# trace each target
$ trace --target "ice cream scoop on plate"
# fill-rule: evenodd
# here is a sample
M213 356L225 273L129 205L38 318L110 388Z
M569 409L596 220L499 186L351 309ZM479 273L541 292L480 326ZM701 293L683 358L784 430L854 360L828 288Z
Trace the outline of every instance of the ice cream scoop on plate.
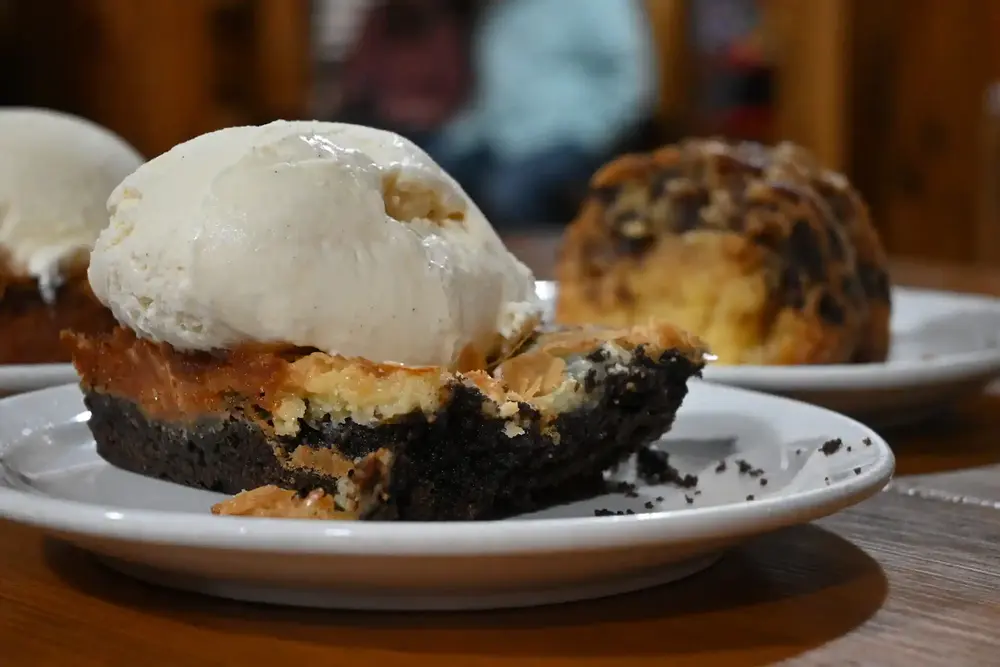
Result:
M50 110L30 108L9 108L0 110L0 298L0 364L29 364L68 361L68 354L60 344L60 330L69 327L86 330L111 328L115 323L106 309L93 298L86 277L90 249L107 222L106 200L118 182L142 163L142 157L125 141L108 130L81 118Z
M686 381L703 367L703 349L697 340L669 325L542 330L532 274L506 248L461 187L416 146L395 134L347 124L281 121L258 127L234 127L197 137L146 163L119 185L108 202L110 224L95 246L88 277L95 293L121 324L114 333L69 335L91 416L89 421L100 455L122 469L238 496L213 508L218 514L396 520L460 520L496 518L538 508L598 489L604 471L667 431L686 392Z

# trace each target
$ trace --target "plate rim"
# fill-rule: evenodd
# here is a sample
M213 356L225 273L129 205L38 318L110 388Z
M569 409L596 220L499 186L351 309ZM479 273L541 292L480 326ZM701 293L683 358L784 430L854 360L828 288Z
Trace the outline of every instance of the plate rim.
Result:
M966 352L935 355L929 359L874 363L783 366L749 365L707 365L703 375L704 381L732 386L767 391L873 391L935 386L957 382L981 380L984 385L1000 376L1000 345L994 348ZM893 295L906 295L911 298L934 298L960 301L992 310L1000 315L1000 298L985 294L958 292L900 286L892 286ZM536 290L540 289L553 296L558 288L557 280L536 281Z
M45 363L43 364L0 364L0 392L19 392L32 391L62 385L77 377L76 371L72 363Z
M723 404L727 395L749 394L755 399L775 403L778 415L791 409L819 412L865 434L876 448L875 462L857 474L825 485L750 501L626 516L549 518L509 521L392 523L227 517L173 511L129 509L51 497L0 483L0 518L35 526L57 534L133 543L150 543L207 550L337 556L504 556L542 552L608 549L681 543L707 539L735 539L788 525L803 523L837 512L880 492L891 480L896 460L887 442L871 428L840 413L800 401L735 387L700 382L698 391L717 392ZM0 399L0 416L29 414L35 401L69 401L79 386L68 384ZM66 414L67 423L75 416Z

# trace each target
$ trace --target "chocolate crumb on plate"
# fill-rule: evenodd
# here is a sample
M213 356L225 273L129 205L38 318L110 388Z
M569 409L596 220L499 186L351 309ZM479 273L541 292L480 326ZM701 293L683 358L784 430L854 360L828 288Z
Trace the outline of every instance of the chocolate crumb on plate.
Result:
M871 446L873 444L871 438L869 437L865 437L862 442L867 447Z
M717 473L721 473L726 471L727 469L727 463L724 459L718 463L718 464L715 469L716 474Z
M698 477L692 474L682 474L669 463L669 454L660 450L649 447L638 450L636 457L636 471L641 480L650 484L662 484L666 483L673 484L686 489L694 488L698 483Z
M846 449L847 452L852 452L852 448L851 446L847 446Z
M687 504L692 504L694 503L694 499L692 496L686 495L685 496L685 500Z
M644 503L644 507L647 509L652 510L655 506L653 502L652 501L648 501Z
M862 470L860 466L858 467L853 468L855 475L860 475Z
M623 494L626 498L636 498L639 496L636 485L632 483L623 481L614 484L611 492Z
M745 460L736 460L738 468L740 474L748 474L750 477L755 478L760 476L764 473L763 469L757 468Z
M797 455L801 455L803 453L803 449L802 448L797 448L795 451L796 456Z
M655 500L658 502L662 502L664 501L664 497L662 496L657 496Z
M842 440L839 438L835 438L825 442L821 447L820 450L823 454L829 456L839 451L843 444Z
M616 515L614 511L605 508L602 508L594 510L594 515L599 517L602 516L611 516Z
M746 500L749 501L753 501L755 498L756 497L752 494L750 494L746 496Z
M768 480L769 479L761 477L759 481L760 482L760 486L765 486L768 484Z

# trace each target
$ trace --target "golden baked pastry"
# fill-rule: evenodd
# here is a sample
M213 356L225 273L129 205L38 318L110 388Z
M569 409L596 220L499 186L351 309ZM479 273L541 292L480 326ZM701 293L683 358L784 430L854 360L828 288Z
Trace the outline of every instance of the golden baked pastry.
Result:
M821 168L806 150L785 142L773 148L753 143L729 143L719 140L691 139L647 154L625 155L604 166L592 179L590 195L566 232L557 267L559 286L555 315L560 324L592 323L620 327L653 320L666 320L701 337L722 364L822 364L883 361L889 350L890 291L885 254L864 202L843 176Z

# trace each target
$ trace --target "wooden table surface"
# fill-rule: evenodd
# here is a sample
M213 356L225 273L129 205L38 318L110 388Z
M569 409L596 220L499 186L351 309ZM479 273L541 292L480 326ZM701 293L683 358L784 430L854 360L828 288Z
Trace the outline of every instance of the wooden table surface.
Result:
M141 664L145 667L213 665L424 665L428 666L571 665L622 667L645 665L878 665L923 666L1000 665L1000 397L982 396L941 421L884 433L898 456L898 476L886 491L829 519L763 536L731 552L712 568L678 584L610 599L555 607L490 613L434 614L354 613L276 608L224 601L154 588L109 572L79 550L45 538L39 531L0 521L0 665L80 667ZM899 261L894 268L896 281L903 284L1000 294L1000 271L951 267ZM545 279L556 247L551 239L513 238L508 244Z

